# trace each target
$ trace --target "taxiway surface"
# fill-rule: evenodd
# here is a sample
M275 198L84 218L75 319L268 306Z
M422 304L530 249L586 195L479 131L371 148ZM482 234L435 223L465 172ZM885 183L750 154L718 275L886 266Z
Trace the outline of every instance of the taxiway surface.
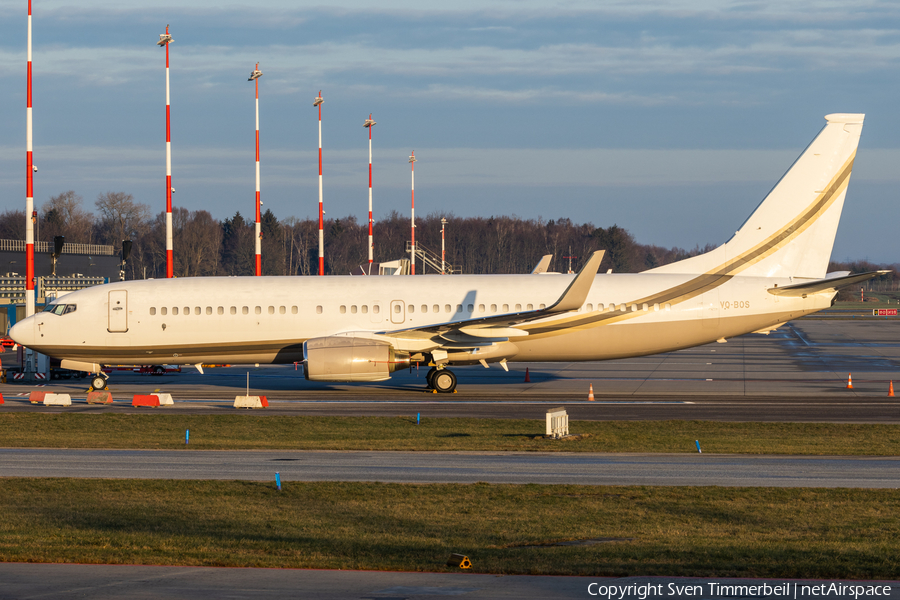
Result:
M290 481L371 481L391 483L456 483L620 485L900 488L900 457L843 456L839 457L682 454L521 453L306 451L245 451L38 449L0 449L0 477L48 477L273 481L277 471L285 484Z

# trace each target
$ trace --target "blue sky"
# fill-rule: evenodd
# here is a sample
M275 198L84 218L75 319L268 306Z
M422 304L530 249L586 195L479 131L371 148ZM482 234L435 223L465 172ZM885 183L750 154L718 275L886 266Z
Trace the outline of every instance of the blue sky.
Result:
M254 95L247 76L258 60L264 75L260 82L262 200L278 217L317 215L317 122L312 100L322 89L326 213L333 218L352 214L364 222L367 204L367 138L362 123L371 111L374 119L374 216L409 209L409 151L416 149L417 213L447 212L462 216L502 214L623 226L641 242L688 248L726 240L824 124L825 113L865 112L866 123L833 258L899 262L897 186L900 181L897 103L900 86L900 3L884 1L771 1L453 2L453 6L407 1L309 3L272 1L263 9L254 3L203 0L180 6L170 1L34 0L34 89L35 201L38 206L57 193L73 188L91 209L98 193L124 190L159 211L165 207L164 51L154 44L168 23L175 42L171 47L174 204L226 218L238 210L252 216L254 201ZM0 2L0 208L24 207L26 0Z

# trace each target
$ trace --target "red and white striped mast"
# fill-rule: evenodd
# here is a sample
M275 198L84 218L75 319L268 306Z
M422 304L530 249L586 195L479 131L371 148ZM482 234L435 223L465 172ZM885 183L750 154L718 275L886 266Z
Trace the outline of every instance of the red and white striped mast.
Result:
M256 147L255 178L255 201L255 276L261 276L261 210L260 187L260 163L259 140L259 103L258 80L263 74L259 69L259 63L256 63L255 69L251 73L248 81L254 81L256 92Z
M318 97L314 101L314 107L318 107L318 139L319 143L318 160L318 178L319 200L319 231L318 246L319 252L318 256L319 264L318 275L324 276L324 222L323 199L323 182L322 159L322 110L321 106L324 101L320 89Z
M26 112L26 209L25 213L26 223L25 243L26 247L26 274L25 313L26 317L34 315L35 310L35 294L34 241L34 210L33 187L33 173L36 169L33 164L33 134L32 111L32 1L28 0L27 37L27 89Z
M417 160L414 155L414 149L408 161L411 165L411 275L415 275L416 248L415 241L415 218L414 214L415 210L414 195L414 164Z
M172 200L171 159L170 100L169 53L169 44L174 41L169 32L169 25L167 24L165 33L160 35L157 45L165 47L166 55L166 278L172 278L174 274L173 259L173 243Z
M373 229L372 206L372 127L377 124L372 118L371 112L368 119L364 123L364 127L368 128L369 146L369 176L368 199L368 261L371 268L373 261Z

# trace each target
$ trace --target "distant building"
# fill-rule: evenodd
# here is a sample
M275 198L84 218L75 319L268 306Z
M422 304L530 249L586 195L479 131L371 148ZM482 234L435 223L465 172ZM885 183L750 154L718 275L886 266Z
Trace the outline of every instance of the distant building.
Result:
M36 304L43 305L62 294L82 288L118 280L120 261L116 247L108 245L65 244L56 265L56 277L52 276L51 244L47 242L35 242L35 282ZM0 335L5 335L9 327L24 316L26 258L24 240L0 240Z

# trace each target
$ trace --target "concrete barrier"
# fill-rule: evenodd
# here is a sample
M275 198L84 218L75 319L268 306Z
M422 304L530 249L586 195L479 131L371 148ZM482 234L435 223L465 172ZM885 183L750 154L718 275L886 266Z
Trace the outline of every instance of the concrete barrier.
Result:
M72 402L69 394L61 393L63 394L49 393L45 393L43 403L46 406L71 406Z
M235 396L234 408L261 408L268 407L268 404L266 396Z
M174 403L171 394L165 393L154 393L153 395L157 396L159 400L159 405L163 406L166 405L173 405Z
M88 404L113 404L113 399L111 393L107 391L101 390L96 390L88 393L86 400Z
M32 404L41 404L44 402L44 398L47 392L41 391L32 391L29 395L29 402Z
M159 399L156 395L150 394L152 395L134 395L133 397L132 406L136 407L140 406L149 407L157 407L161 405Z

